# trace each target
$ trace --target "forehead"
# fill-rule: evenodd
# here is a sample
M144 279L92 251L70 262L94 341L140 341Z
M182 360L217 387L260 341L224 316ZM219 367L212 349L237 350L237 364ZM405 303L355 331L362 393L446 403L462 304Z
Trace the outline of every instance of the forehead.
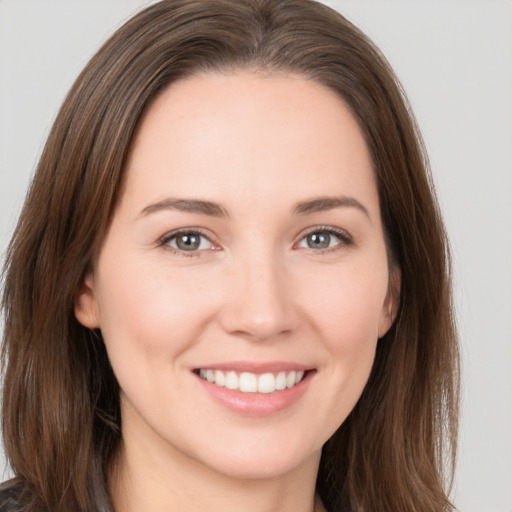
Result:
M133 144L127 167L127 189L135 187L141 197L167 193L203 195L211 193L213 187L219 195L250 190L254 199L279 187L291 187L301 194L308 188L311 195L326 194L336 181L342 194L345 189L376 194L372 165L366 144L357 123L340 97L325 86L297 76L261 75L245 71L228 74L208 74L193 76L172 84L159 95L145 114Z

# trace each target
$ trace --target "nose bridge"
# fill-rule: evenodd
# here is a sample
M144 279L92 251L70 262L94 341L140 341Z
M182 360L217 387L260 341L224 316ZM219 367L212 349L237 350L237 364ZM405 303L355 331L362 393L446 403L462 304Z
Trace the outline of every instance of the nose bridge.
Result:
M293 303L287 276L286 267L278 251L269 244L267 240L254 243L239 254L233 256L233 267L231 292L224 307L224 317L225 327L228 331L246 335L256 339L264 339L290 331L295 324Z

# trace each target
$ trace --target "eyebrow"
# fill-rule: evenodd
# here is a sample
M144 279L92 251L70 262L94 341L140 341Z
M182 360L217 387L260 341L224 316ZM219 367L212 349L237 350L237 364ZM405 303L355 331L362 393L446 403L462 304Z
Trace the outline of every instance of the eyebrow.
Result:
M142 210L138 217L144 217L157 212L165 210L175 210L184 212L217 217L229 217L227 210L219 204L209 201L203 200L179 198L170 197L160 201L149 205ZM368 210L355 198L344 196L325 196L297 203L293 209L293 213L297 215L305 215L318 212L326 211L342 207L349 207L356 208L370 218Z
M170 197L156 203L149 205L142 210L138 217L145 217L151 214L164 210L175 210L185 212L211 216L216 217L228 217L228 213L223 207L216 203L203 200L179 198Z
M353 197L341 196L325 196L306 201L300 202L296 205L293 211L296 214L302 215L325 211L331 210L336 208L347 207L355 208L362 212L370 219L371 219L369 212L363 204Z

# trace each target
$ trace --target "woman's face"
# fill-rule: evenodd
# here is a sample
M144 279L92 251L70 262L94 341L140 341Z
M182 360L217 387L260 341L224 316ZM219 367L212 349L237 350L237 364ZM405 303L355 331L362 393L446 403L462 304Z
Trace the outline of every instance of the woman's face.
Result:
M86 277L76 302L76 316L86 327L100 327L121 392L124 443L156 465L169 458L199 465L224 474L248 477L276 476L318 461L322 445L344 421L356 403L369 377L378 338L386 332L392 322L395 301L388 289L390 279L376 185L368 150L354 119L338 96L320 84L291 76L261 76L248 72L200 75L173 84L160 95L144 117L129 158L123 190L109 230L91 274Z

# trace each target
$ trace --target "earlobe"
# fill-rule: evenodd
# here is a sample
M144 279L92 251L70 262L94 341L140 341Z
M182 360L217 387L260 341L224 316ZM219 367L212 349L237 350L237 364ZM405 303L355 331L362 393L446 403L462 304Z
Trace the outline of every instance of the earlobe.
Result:
M390 272L388 289L385 301L382 310L378 328L378 337L381 338L386 334L392 325L396 318L398 311L400 299L401 279L401 274L399 269L395 267Z
M87 274L81 283L77 291L75 298L74 309L75 317L82 325L90 329L100 328L99 315L99 311L97 299L94 287L94 282L92 272Z

